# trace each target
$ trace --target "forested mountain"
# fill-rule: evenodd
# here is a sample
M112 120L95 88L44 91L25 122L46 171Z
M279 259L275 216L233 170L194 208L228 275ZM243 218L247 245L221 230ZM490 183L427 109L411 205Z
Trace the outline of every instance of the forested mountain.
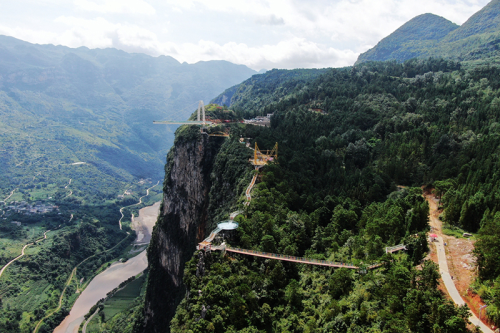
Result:
M424 14L416 17L406 23L390 35L379 42L375 47L360 55L358 59L358 63L371 60L379 61L388 60L392 60L403 61L412 58L429 56L430 49L435 48L440 41L452 31L458 28L459 26L439 16L431 14Z
M489 4L471 17L461 27L443 18L432 14L424 14L416 17L405 24L387 37L381 40L376 46L359 56L357 62L396 60L401 62L416 57L426 58L430 56L447 58L464 61L473 61L499 57L498 46L500 42L500 0L492 0Z
M99 270L106 268L110 261L130 257L130 244L136 237L130 226L131 213L137 214L138 202L150 204L161 199L161 193L151 190L146 198L146 190L161 180L166 153L174 141L173 129L163 125L153 125L153 120L183 120L189 117L200 99L207 101L225 89L257 73L249 68L222 61L201 62L194 64L181 63L170 57L153 57L141 54L131 54L114 49L93 50L83 47L75 49L61 46L32 44L0 35L0 269L19 255L26 244L37 242L26 248L26 255L14 262L0 275L0 332L32 332L40 322L38 332L51 332L68 313L79 292Z
M278 70L274 69L265 73L267 75L255 75L239 84L229 88L211 102L220 105L232 106L237 105L242 110L246 109L251 110L259 109L273 102L276 102L285 97L298 86L302 86L309 81L328 71L327 69L307 69L285 70Z
M136 177L162 178L162 167L166 153L173 142L173 134L170 128L151 124L153 120L186 120L200 99L208 100L224 89L249 77L256 72L246 67L222 61L200 62L192 65L180 63L170 57L161 56L156 58L142 54L131 54L114 49L89 49L84 47L73 49L61 46L31 44L10 37L0 36L0 116L2 183L0 194L7 194L19 184L24 183L38 172L42 171L43 176L53 177L52 170L57 169L60 176L77 179L79 178L66 167L73 162L87 162L95 174L120 180Z
M446 301L437 289L439 273L433 263L421 261L428 248L426 237L429 207L422 197L422 187L435 188L445 206L442 219L452 227L478 233L477 253L479 276L473 287L488 304L488 316L499 324L500 248L495 239L500 238L498 189L500 185L498 148L500 144L500 68L491 65L463 68L459 62L439 59L415 60L405 62L373 62L346 68L315 71L272 71L230 89L214 100L229 103L237 114L249 116L272 114L270 127L236 124L231 127L232 137L223 142L200 135L196 128L179 130L166 167L163 214L158 221L148 255L151 267L144 316L135 328L149 332L162 332L169 323L173 304L180 302L170 326L172 332L277 332L466 332L466 310ZM338 270L228 253L198 251L188 260L196 244L232 212L239 209L245 212L236 218L239 228L219 240L238 248L325 260L351 262L360 265L379 262L382 268L366 271ZM255 171L247 161L253 152L238 141L241 136L265 150L279 144L279 160L263 168L249 206L244 206L246 187ZM399 254L385 254L384 247L405 243L409 251ZM205 180L187 182L181 177L186 171ZM195 202L181 198L194 197L196 193L206 193ZM209 159L194 152L198 146Z

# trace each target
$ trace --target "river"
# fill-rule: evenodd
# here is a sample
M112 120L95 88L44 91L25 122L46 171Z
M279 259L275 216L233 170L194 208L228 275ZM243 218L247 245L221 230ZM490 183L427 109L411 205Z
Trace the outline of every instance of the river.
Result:
M144 250L136 256L123 263L117 262L95 277L77 299L72 308L70 313L58 327L54 331L54 333L77 333L79 327L84 320L84 316L99 299L106 297L107 293L117 287L122 282L128 278L138 274L147 268L147 262L146 251ZM138 235L136 242L141 243L149 242L154 224L155 224L159 210L160 202L158 202L153 205L139 210L139 216L133 219L132 227L137 231Z

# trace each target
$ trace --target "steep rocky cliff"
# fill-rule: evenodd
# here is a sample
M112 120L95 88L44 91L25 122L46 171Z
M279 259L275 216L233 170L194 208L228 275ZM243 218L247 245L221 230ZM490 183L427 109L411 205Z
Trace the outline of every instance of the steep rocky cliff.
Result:
M210 176L218 150L223 142L222 138L210 138L206 135L200 135L198 127L183 127L176 133L176 141L167 158L166 172L164 184L164 197L160 210L160 215L153 231L152 239L148 251L148 258L150 269L145 305L144 332L163 332L168 331L169 323L175 312L175 308L182 298L185 292L182 284L182 278L185 262L191 258L195 249L196 243L204 238L208 215L209 193L211 186Z

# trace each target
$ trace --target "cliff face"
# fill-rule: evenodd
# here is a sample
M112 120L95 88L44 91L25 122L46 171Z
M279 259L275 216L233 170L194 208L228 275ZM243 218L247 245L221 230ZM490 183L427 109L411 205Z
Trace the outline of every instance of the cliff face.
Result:
M164 185L164 196L158 220L154 229L150 245L148 249L148 258L150 271L148 281L145 304L145 332L168 332L169 323L175 312L176 307L184 295L185 291L182 282L183 271L186 261L190 259L195 249L197 242L204 238L208 215L209 193L211 185L210 176L214 163L215 158L223 140L215 138L210 139L205 135L200 135L196 128L183 128L177 135L176 143L170 152L167 161Z

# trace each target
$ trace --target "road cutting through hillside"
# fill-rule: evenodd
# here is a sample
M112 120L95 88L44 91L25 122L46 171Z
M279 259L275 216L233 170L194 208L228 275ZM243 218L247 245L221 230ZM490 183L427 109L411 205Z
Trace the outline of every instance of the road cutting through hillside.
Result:
M2 202L6 203L7 200L14 194L15 190L17 190L17 188L11 191L11 193L9 194L10 195L6 197Z
M428 193L427 192L424 196L429 205L429 210L430 224L432 228L432 232L437 235L437 241L430 243L436 246L437 261L439 268L440 274L446 290L448 294L455 304L459 305L463 305L467 304L462 297L455 285L454 280L449 271L442 231L442 223L438 217L438 204L435 197ZM471 310L469 319L473 325L480 327L483 332L488 333L495 333L488 326L478 319L476 315Z
M146 250L143 250L141 253L125 262L121 262L117 261L105 270L90 280L73 305L69 315L55 328L54 333L69 333L77 332L81 324L84 320L84 316L99 299L104 298L107 293L119 285L124 279L142 272L147 266ZM136 223L133 227L140 226L148 230L142 229L143 234L142 242L150 238L159 211L160 201L150 206L146 207L139 210L139 215L136 219ZM73 275L76 271L77 266L72 273L67 283L69 284L73 278ZM51 315L58 311L54 311ZM149 190L146 194L149 195Z
M29 243L27 244L22 248L21 255L20 255L9 262L0 270L0 278L9 265L16 261L25 255L25 250L26 248L47 238L46 234L51 230L47 230L44 234L44 237L39 239L34 242Z
M142 203L142 198L149 196L149 192L152 188L156 187L159 183L159 180L155 185L151 187L146 190L146 195L143 196L139 198L139 202L138 203L127 206L125 206L121 208L120 209L121 218L119 220L119 225L121 231L122 229L122 219L124 218L123 209L134 206L139 205Z

